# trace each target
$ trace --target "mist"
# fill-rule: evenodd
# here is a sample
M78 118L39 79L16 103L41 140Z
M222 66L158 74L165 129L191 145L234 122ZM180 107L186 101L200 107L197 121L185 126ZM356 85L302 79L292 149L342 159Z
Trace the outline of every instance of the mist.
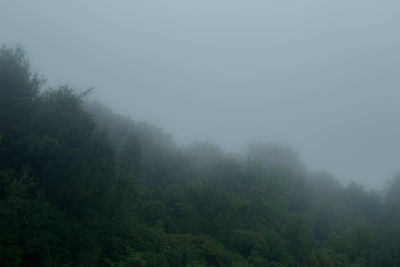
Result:
M187 1L172 0L164 1L2 1L0 5L0 42L10 46L20 44L29 56L33 70L48 77L46 86L55 87L63 83L82 91L94 86L95 92L91 97L109 106L114 110L135 120L153 123L171 134L179 144L186 145L197 141L215 143L232 152L242 152L248 143L255 141L275 142L287 145L298 151L311 171L323 170L331 173L344 183L353 181L372 188L381 188L385 182L400 171L400 126L399 122L400 76L400 36L398 32L400 4L396 1L225 1Z

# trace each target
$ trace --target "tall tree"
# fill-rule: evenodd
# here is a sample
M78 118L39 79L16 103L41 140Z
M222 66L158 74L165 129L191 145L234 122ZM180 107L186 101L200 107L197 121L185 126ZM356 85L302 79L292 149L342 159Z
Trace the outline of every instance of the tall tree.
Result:
M27 163L26 154L27 143L32 132L31 123L32 115L34 112L39 94L39 90L44 81L35 74L31 74L29 63L25 58L25 54L22 48L18 47L14 49L10 49L2 46L0 50L0 134L1 138L0 155L0 166L22 170L22 167Z

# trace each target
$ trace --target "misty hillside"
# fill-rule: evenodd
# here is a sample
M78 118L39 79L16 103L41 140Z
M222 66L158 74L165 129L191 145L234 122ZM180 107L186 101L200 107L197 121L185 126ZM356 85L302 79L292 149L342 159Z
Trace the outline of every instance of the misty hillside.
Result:
M45 90L45 80L32 72L27 58L21 48L9 48L2 46L0 53L0 266L400 266L400 176L394 177L383 192L368 190L355 182L345 186L329 173L309 171L300 156L289 147L274 143L252 142L243 153L235 154L226 152L217 144L199 142L184 146L176 144L173 138L158 127L145 122L138 122L117 114L102 104L85 100L90 92L78 93L67 86Z

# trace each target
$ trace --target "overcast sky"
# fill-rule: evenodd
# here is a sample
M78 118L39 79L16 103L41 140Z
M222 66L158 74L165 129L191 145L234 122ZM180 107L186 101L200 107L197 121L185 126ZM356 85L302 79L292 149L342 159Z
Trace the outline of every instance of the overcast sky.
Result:
M317 0L268 1L204 0L82 1L0 0L0 42L10 46L21 44L25 49L34 69L48 78L48 86L67 84L80 91L95 86L95 98L113 108L116 112L127 115L136 120L145 120L160 126L173 135L178 143L197 141L213 142L234 151L240 151L250 141L273 141L290 145L302 155L310 170L324 170L332 173L342 181L352 180L371 187L380 187L400 169L400 1L340 0L335 1Z

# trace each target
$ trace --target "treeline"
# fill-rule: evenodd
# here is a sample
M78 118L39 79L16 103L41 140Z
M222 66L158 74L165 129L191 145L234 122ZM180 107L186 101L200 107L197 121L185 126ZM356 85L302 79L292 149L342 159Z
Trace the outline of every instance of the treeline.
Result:
M395 177L383 193L366 190L361 186L353 183L345 187L329 174L308 172L296 153L289 148L275 144L253 143L243 155L229 155L216 145L203 143L180 147L159 128L118 115L99 103L85 103L86 93L78 94L66 86L55 89L42 90L44 79L32 73L22 49L2 47L0 51L0 266L400 266L400 177Z

